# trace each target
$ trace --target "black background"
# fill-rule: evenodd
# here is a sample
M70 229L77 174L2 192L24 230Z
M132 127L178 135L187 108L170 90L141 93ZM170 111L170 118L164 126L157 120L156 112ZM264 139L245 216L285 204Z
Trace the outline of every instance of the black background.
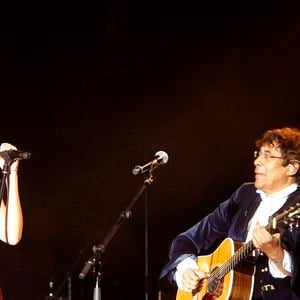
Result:
M102 241L117 219L143 183L144 177L131 175L132 167L150 160L159 149L169 153L169 162L154 172L154 181L132 209L132 219L123 223L101 257L103 299L145 299L145 194L148 200L149 268L149 299L157 299L159 287L157 278L162 267L167 261L168 249L173 237L193 224L224 200L243 182L253 180L253 158L254 142L265 129L284 126L299 126L299 113L300 19L296 16L297 6L291 2L262 1L222 2L188 1L179 3L171 1L155 1L108 0L97 3L27 3L1 8L0 91L1 124L0 129L1 142L9 142L32 153L32 159L20 163L20 187L24 216L24 236L17 246L0 245L1 264L0 281L7 300L44 299L48 292L48 282L53 279L56 292L69 273L72 280L72 299L92 299L94 277L91 271L83 281L77 278L86 261L92 254L92 247ZM58 296L67 297L66 284Z

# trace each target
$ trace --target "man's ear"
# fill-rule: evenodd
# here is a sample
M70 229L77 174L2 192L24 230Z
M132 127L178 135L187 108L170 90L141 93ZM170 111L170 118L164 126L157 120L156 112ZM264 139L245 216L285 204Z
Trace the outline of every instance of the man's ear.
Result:
M298 172L299 168L299 163L297 162L290 162L288 165L288 170L287 174L290 176L293 176Z

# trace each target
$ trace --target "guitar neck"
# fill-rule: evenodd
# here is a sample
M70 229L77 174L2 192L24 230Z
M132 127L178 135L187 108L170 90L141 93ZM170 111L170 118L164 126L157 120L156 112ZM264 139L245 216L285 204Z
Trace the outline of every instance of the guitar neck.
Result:
M255 247L254 248L253 240L251 240L241 246L234 254L221 265L214 268L208 280L208 284L207 289L212 294L216 289L218 285L220 280L223 278L231 271L244 259L249 256L249 254L253 251ZM298 202L293 206L286 210L282 213L272 217L267 226L265 227L270 233L272 229L276 229L277 224L282 224L286 226L290 226L289 224L294 222L300 219L300 203Z
M230 259L229 259L218 268L212 272L211 277L223 278L226 274L230 272L233 268L250 254L254 249L253 240L250 240L239 248ZM293 206L281 213L271 218L269 222L265 228L270 232L275 229L277 225L281 223L288 224L288 222L292 222L296 219L300 220L299 219L300 207L300 203L298 202Z
M254 249L253 241L251 239L250 241L244 244L235 252L233 256L232 256L221 266L216 270L218 273L218 277L221 278L223 277L233 269L234 269L234 267L244 259L249 256L249 255Z

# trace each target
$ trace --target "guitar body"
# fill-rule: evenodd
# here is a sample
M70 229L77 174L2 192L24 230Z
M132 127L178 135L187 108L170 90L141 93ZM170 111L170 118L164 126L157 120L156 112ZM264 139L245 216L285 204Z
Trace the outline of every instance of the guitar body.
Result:
M218 300L225 300L229 299L234 300L243 300L250 299L253 291L254 276L253 278L254 270L254 266L241 264L236 268L230 271L223 277L224 283L223 291ZM223 264L231 258L239 247L243 244L235 242L230 238L226 238L212 254L198 257L197 262L200 269L205 271L209 270L211 272ZM176 300L208 300L212 298L212 296L209 292L208 285L208 279L204 279L201 290L194 293L178 290Z

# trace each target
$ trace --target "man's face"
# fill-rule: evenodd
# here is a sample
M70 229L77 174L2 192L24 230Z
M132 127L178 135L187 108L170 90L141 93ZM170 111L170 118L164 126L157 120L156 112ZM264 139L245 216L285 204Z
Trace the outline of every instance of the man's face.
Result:
M272 194L286 187L294 182L294 178L288 175L288 167L282 165L283 161L281 152L279 148L274 145L270 145L266 144L261 147L258 155L254 162L255 168L255 187L263 191L268 194Z

